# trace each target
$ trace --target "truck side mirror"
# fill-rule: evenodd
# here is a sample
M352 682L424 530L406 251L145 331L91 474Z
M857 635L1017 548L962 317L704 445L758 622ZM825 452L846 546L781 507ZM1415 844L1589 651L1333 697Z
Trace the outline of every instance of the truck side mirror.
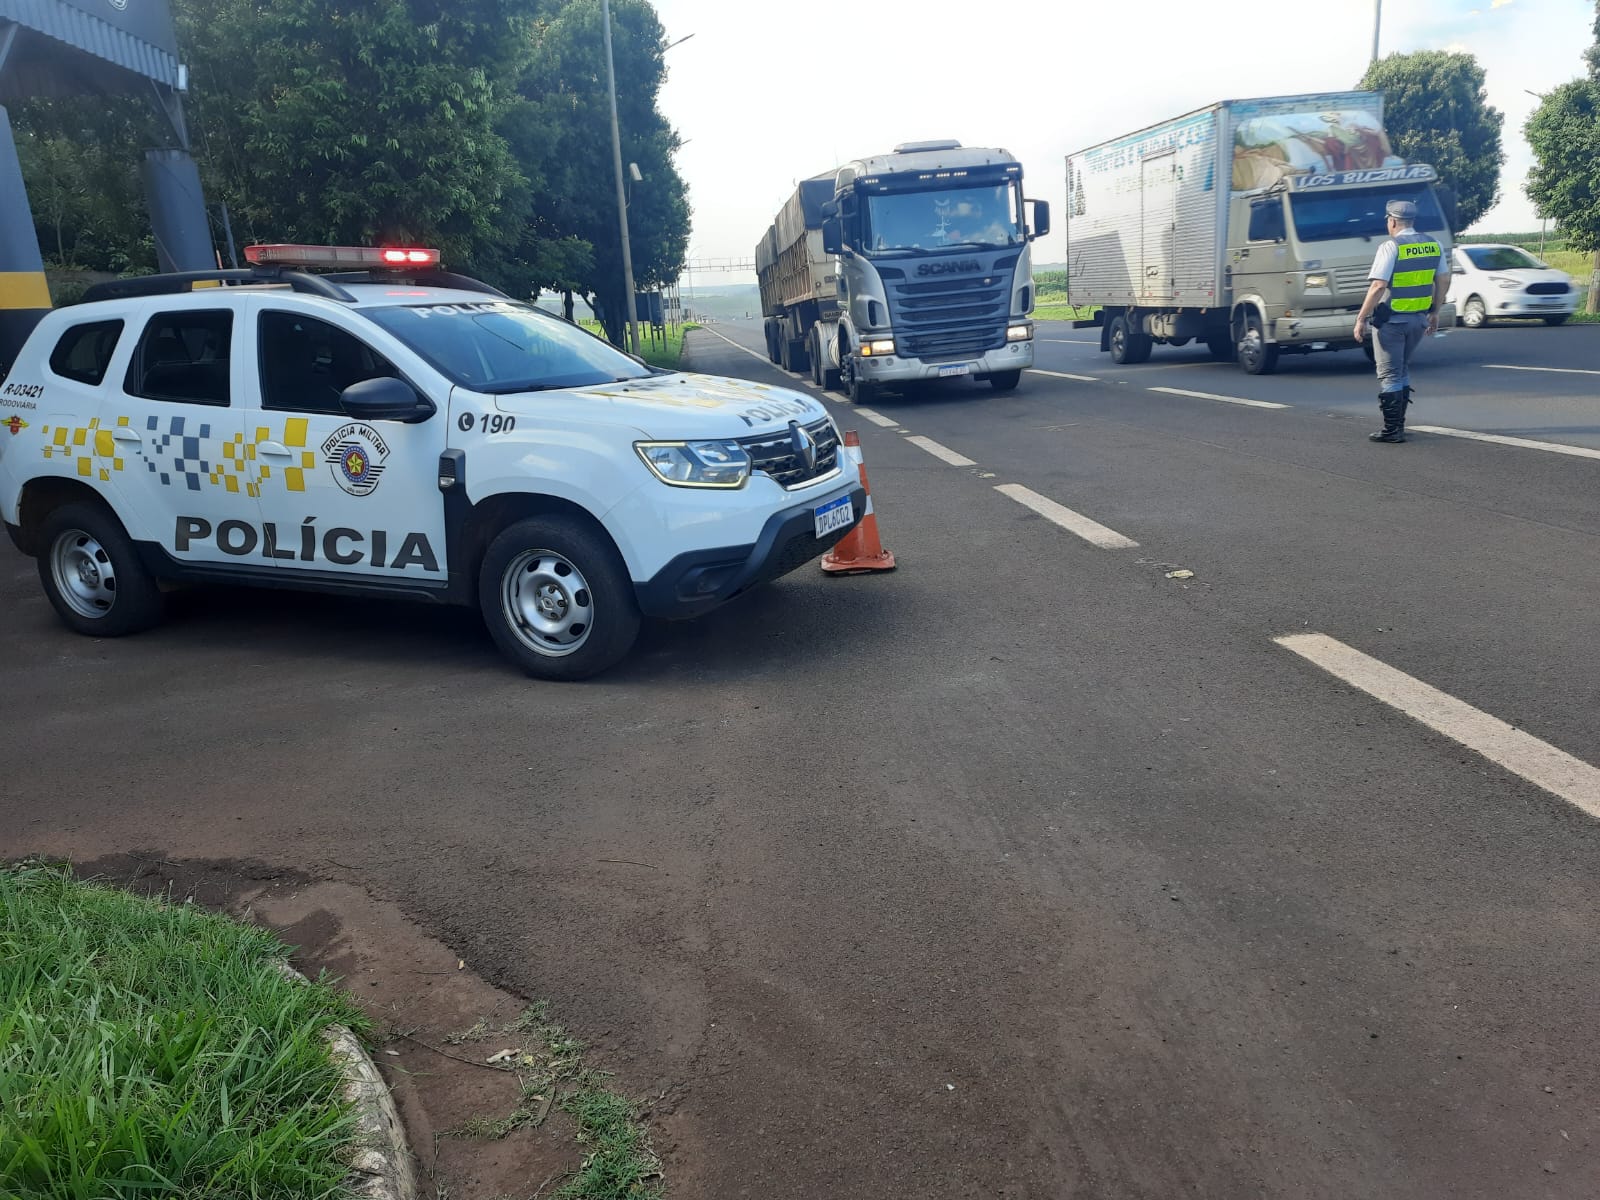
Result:
M843 238L842 223L840 218L835 217L824 221L822 225L822 240L825 253L832 255L843 253Z
M1031 228L1031 237L1040 238L1049 234L1051 228L1050 207L1049 202L1041 200L1029 200L1024 201L1029 211L1029 224Z

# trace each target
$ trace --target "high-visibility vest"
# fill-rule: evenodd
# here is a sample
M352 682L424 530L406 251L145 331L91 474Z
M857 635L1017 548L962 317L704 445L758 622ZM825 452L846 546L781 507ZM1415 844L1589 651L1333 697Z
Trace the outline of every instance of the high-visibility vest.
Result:
M1412 313L1425 312L1431 308L1437 274L1442 264L1442 248L1438 242L1414 231L1407 231L1394 236L1397 254L1390 287L1390 307L1394 313Z

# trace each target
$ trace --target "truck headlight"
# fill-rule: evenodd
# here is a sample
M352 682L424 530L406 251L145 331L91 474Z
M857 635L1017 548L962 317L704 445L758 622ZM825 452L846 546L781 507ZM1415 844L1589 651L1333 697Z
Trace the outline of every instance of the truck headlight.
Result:
M895 342L891 339L880 339L863 343L860 354L864 357L895 355Z
M642 460L661 481L674 486L731 489L741 487L749 476L752 461L744 448L734 441L705 441L701 442L635 442L635 448Z
M1023 324L1014 324L1007 327L1006 341L1011 342L1030 340L1033 335L1032 325Z
M1326 289L1329 284L1329 276L1325 273L1310 273L1305 276L1304 281L1304 286L1309 289L1313 288L1322 289Z

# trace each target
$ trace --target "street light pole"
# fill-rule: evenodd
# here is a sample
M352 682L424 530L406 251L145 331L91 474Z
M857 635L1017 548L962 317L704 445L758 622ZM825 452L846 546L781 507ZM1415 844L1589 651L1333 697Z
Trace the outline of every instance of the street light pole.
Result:
M1377 62L1379 55L1379 45L1381 22L1382 0L1374 0L1375 7L1371 59L1372 64Z
M633 354L639 354L640 340L625 190L621 149L609 6L609 0L601 0L610 111L616 194L620 232L628 321L631 337L630 348Z

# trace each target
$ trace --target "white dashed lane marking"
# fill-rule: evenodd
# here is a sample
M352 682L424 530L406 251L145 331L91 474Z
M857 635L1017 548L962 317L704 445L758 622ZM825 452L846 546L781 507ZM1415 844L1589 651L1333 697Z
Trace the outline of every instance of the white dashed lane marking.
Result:
M899 426L899 422L871 409L859 406L855 406L852 411L875 425L886 428L895 428Z
M1485 369L1492 369L1522 371L1571 374L1588 375L1593 376L1600 375L1600 370L1588 369L1530 366L1502 364L1484 364Z
M1507 436L1481 433L1453 428L1428 425L1412 425L1408 428L1414 432L1421 432L1529 449L1571 456L1600 459L1600 449Z
M1029 373L1044 376L1083 382L1100 382L1099 377L1087 375L1069 373L1033 368L1028 368Z
M1146 390L1158 393L1211 400L1239 405L1270 409L1285 409L1292 406L1281 403L1264 401L1184 389L1165 387L1150 387Z
M1397 709L1482 756L1576 806L1591 816L1600 817L1600 770L1513 726L1324 634L1300 634L1273 639L1278 643L1352 686Z
M908 436L905 440L950 465L958 467L968 467L977 465L975 461L960 454L931 439L921 436ZM890 425L897 424L893 422L886 422Z
M1113 530L1026 487L1018 484L996 485L995 489L1053 523L1098 547L1109 549L1137 548L1138 543Z

